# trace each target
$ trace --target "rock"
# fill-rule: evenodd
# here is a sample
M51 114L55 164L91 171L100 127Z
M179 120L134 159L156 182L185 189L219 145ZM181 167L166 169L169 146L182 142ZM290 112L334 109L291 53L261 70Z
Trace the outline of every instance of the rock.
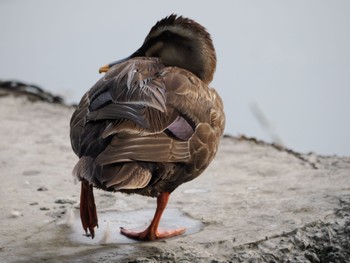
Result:
M40 172L41 171L34 170L30 170L28 171L24 171L22 174L25 176L34 176L39 174Z
M67 199L59 199L55 200L55 203L58 204L75 204L76 202L75 200Z
M304 253L305 258L309 260L312 263L319 263L320 261L316 254L314 252L308 251Z
M19 217L24 215L19 211L17 210L12 210L11 212L11 216L12 218L16 218Z

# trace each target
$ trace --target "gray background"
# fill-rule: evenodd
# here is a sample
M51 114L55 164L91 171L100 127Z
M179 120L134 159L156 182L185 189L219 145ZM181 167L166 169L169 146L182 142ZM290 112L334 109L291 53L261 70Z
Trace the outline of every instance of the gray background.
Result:
M227 115L226 133L234 135L243 134L270 141L276 136L288 147L304 152L314 151L321 154L350 155L350 128L348 115L350 111L350 1L319 1L314 0L302 1L207 1L123 1L61 0L57 1L37 0L28 1L2 0L0 4L0 80L13 79L33 83L62 96L69 102L78 102L83 93L101 77L97 69L104 64L129 55L141 45L144 38L156 21L174 12L192 18L205 26L212 35L218 56L218 66L213 85L223 97ZM269 121L270 130L263 128L256 117L256 112L264 115Z

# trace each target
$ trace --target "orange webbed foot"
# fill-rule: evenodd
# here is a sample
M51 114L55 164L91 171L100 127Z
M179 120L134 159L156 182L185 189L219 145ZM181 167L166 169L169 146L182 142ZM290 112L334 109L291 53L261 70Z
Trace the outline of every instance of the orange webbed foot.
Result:
M170 230L151 230L151 228L150 227L145 230L141 232L134 231L126 229L122 227L120 229L121 234L129 238L137 240L146 241L152 241L154 240L168 238L180 235L186 232L186 228L181 228Z
M180 228L173 230L159 230L158 228L161 217L164 210L167 204L170 194L169 192L164 192L159 194L157 198L157 208L154 216L150 225L145 231L139 232L134 231L123 228L120 229L122 235L126 236L132 239L147 241L150 241L158 239L168 238L176 236L183 234L187 230L184 228Z

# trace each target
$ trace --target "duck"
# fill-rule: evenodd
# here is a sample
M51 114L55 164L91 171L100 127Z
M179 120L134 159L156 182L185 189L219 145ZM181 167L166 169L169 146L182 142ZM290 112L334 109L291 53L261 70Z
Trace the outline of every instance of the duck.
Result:
M158 227L170 195L177 187L198 177L208 166L216 155L225 125L225 114L222 100L216 90L209 86L213 78L216 67L216 54L211 36L205 27L193 20L174 13L155 23L140 48L129 56L101 67L98 72L105 74L81 99L70 120L70 137L72 148L79 159L73 170L74 176L81 182L80 203L80 212L81 222L86 235L94 238L98 220L97 211L93 192L95 188L111 192L118 192L157 198L157 206L154 216L149 226L144 231L135 231L120 227L120 233L128 238L145 241L149 241L182 235L186 231L184 227L162 231Z

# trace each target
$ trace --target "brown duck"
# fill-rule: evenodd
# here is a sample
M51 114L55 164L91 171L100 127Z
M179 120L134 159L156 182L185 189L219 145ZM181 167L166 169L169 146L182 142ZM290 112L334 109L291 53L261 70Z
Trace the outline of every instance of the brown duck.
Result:
M146 196L157 197L157 208L150 226L142 232L136 232L121 228L121 234L133 239L151 240L179 235L185 232L185 228L159 232L158 227L161 216L167 204L169 196L178 186L199 176L214 158L224 129L225 118L222 101L216 91L208 86L212 80L216 65L216 56L211 37L204 27L190 19L175 15L171 15L155 23L140 49L127 58L102 67L99 72L107 72L82 98L70 121L70 137L73 150L80 158L74 169L74 174L81 182L80 214L83 227L87 235L94 237L94 229L98 224L97 216L93 193L93 187L109 191L118 191L129 194L134 193Z

